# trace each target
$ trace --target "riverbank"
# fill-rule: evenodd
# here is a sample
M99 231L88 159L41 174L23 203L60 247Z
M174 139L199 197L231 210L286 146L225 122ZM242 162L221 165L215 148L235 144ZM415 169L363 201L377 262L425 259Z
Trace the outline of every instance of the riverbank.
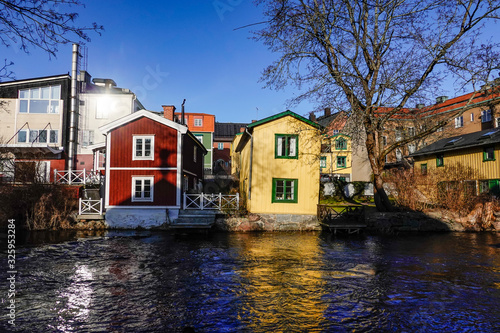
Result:
M375 207L366 205L358 223L366 225L366 230L371 233L423 232L439 232L450 231L463 232L500 231L500 207L491 203L477 205L471 213L462 217L458 213L439 209L428 210L424 212L405 211L387 212L378 212ZM318 231L322 230L320 222L316 216L308 215L276 214L250 214L246 216L234 216L222 214L217 214L212 229L213 231L228 232L271 232L294 231ZM73 216L72 222L61 224L61 228L55 228L59 230L96 230L119 229L133 229L129 228L112 228L103 220L78 220ZM167 222L159 227L152 229L171 230L171 224ZM142 229L140 226L135 229Z

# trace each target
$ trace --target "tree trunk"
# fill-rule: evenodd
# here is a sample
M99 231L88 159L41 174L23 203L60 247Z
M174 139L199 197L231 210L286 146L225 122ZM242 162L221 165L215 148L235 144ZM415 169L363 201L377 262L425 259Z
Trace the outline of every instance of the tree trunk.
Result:
M370 131L366 132L366 141L365 141L368 157L370 163L374 178L373 182L374 188L374 200L378 211L385 212L394 210L393 209L392 205L383 187L383 181L382 177L383 167L383 163L379 155L377 138L376 131ZM364 126L369 126L372 124L368 124Z
M374 200L378 211L383 212L392 211L393 207L383 187L383 181L381 175L378 173L374 173Z

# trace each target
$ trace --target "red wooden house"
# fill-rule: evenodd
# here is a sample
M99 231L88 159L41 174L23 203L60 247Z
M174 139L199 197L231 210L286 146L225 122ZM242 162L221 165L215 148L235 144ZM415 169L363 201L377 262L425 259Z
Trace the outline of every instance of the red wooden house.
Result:
M182 192L196 190L200 181L203 177L203 160L206 150L200 142L188 131L187 127L165 118L158 114L146 110L142 110L116 120L99 128L106 136L105 199L106 221L110 227L126 228L139 226L146 227L157 226L176 218L182 203Z

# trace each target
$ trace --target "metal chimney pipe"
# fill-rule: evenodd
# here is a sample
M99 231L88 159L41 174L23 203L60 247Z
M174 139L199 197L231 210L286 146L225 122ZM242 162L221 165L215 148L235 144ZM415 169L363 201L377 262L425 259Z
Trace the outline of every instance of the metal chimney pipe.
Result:
M186 125L185 122L185 111L184 107L186 100L187 99L184 99L182 104L181 107L181 123L182 125Z
M76 140L78 128L77 121L77 80L78 58L78 44L73 44L72 59L71 86L71 98L69 120L69 129L68 152L68 168L69 172L73 171L74 167L74 163L76 147Z

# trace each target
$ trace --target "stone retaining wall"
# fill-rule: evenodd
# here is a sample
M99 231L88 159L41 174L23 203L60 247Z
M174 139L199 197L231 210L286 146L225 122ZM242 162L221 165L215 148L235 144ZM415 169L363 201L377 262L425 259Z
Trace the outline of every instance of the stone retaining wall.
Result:
M464 231L463 225L450 220L440 220L420 212L371 212L365 215L365 223L369 230L377 232L411 231Z
M216 219L214 228L219 231L238 232L263 231L314 231L321 230L321 227L315 215L303 215L281 214L251 214L247 217L227 217L221 216Z

